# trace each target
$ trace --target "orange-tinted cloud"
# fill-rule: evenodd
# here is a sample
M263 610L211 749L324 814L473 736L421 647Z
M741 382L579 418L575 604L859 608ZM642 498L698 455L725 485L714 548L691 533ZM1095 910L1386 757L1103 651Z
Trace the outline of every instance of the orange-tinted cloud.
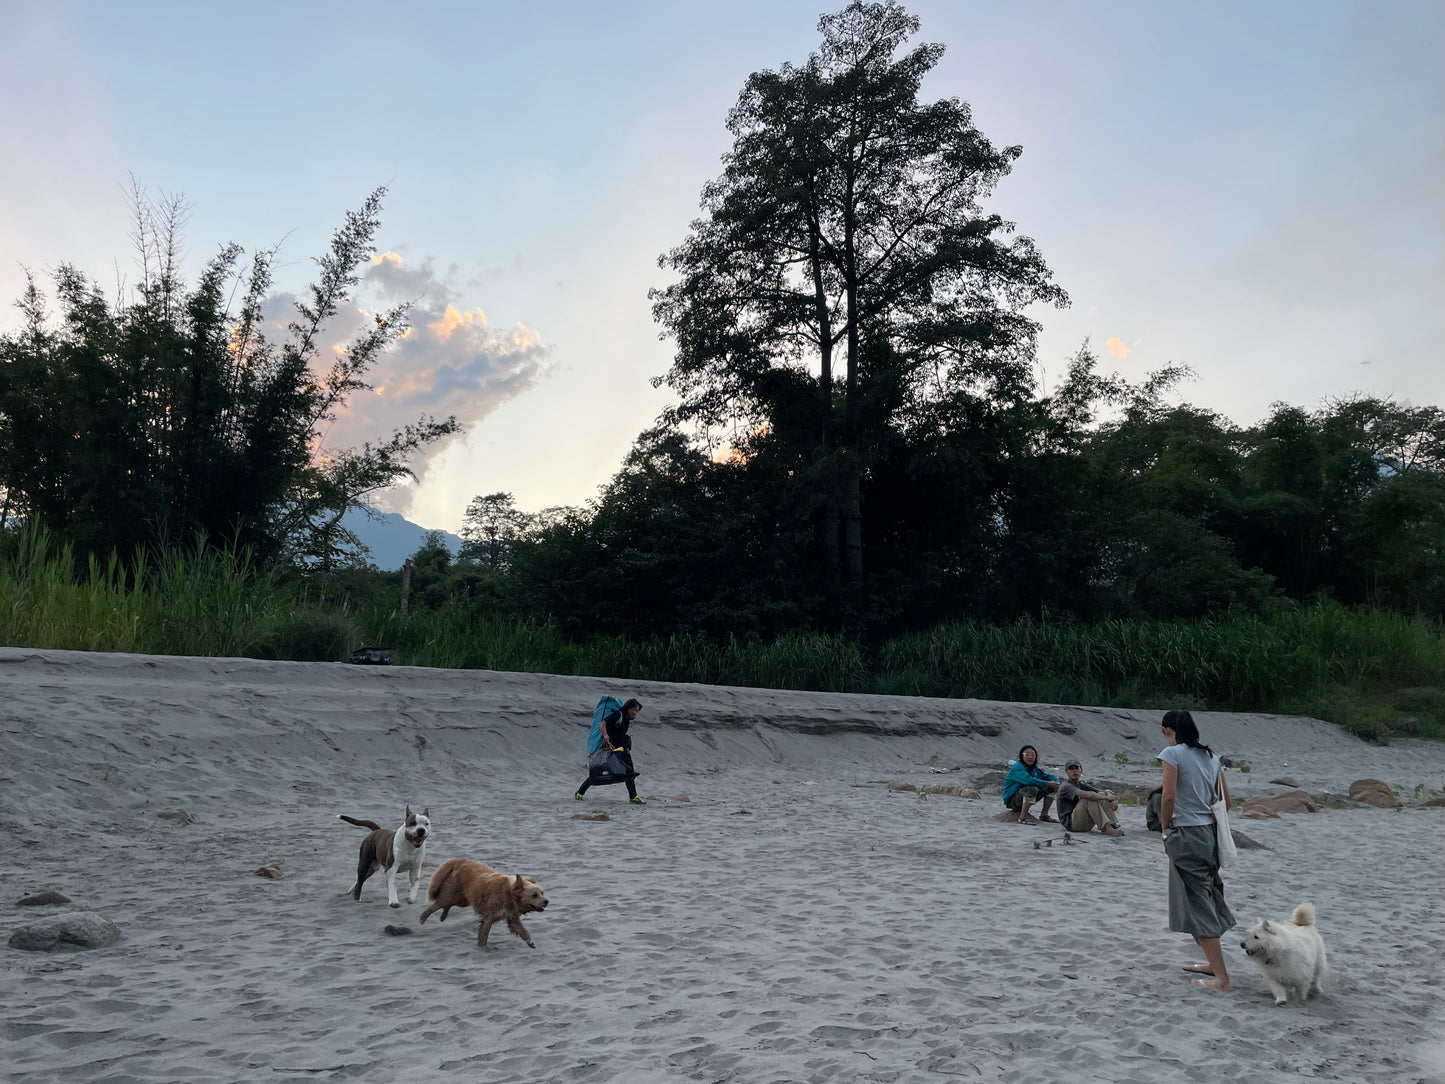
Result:
M360 296L384 302L377 309L410 301L409 327L362 377L371 388L352 395L324 435L322 452L386 440L394 431L427 415L440 419L453 414L461 424L459 433L428 448L411 467L419 477L448 443L463 438L498 407L534 386L545 375L549 350L536 330L519 323L511 329L492 329L481 307L464 304L461 296L437 278L429 261L412 269L394 252L376 257L364 275ZM321 361L329 366L335 353L375 323L373 313L357 300L326 327ZM267 303L281 325L292 318L294 298L277 296ZM410 487L389 490L384 502L391 511L404 511L410 500Z
M1106 340L1106 348L1111 357L1122 359L1127 357L1130 351L1129 346L1122 340L1116 337L1112 337Z

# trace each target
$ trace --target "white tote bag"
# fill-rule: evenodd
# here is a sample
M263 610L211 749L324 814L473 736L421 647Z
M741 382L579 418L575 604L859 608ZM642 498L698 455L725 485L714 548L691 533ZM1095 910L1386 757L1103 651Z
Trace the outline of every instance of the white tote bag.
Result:
M1214 815L1220 867L1224 868L1233 864L1237 857L1237 850L1229 824L1228 804L1224 797L1223 778L1223 767L1221 766L1216 777L1214 793L1214 801L1211 805L1211 811Z

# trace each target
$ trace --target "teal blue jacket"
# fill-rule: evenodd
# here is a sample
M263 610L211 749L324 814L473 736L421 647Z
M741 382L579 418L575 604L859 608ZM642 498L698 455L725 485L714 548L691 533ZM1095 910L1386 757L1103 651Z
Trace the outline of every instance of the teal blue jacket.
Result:
M1013 762L1006 775L1003 788L1003 803L1007 803L1017 790L1024 786L1045 786L1047 782L1059 782L1057 777L1036 766L1031 771L1022 760Z

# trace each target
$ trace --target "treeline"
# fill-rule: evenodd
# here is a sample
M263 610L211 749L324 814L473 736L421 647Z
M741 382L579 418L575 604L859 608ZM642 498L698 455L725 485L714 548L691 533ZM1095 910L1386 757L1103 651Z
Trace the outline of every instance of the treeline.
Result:
M806 630L849 631L869 642L959 619L996 623L1047 614L1088 623L1110 618L1189 619L1224 613L1266 615L1321 599L1439 617L1445 614L1445 412L1370 398L1349 399L1312 412L1279 404L1258 426L1242 428L1196 407L1167 405L1135 389L1114 419L1098 420L1120 384L1098 379L1091 354L1082 351L1064 387L1023 410L965 430L899 429L861 482L867 591L857 628L843 624L818 542L816 485L781 433L758 434L743 451L713 457L674 429L645 433L594 506L533 519L518 512L505 493L478 499L467 512L465 558L453 565L439 544L418 554L416 580L422 606L476 596L500 612L554 621L575 638L604 633L634 638L681 633L764 638Z

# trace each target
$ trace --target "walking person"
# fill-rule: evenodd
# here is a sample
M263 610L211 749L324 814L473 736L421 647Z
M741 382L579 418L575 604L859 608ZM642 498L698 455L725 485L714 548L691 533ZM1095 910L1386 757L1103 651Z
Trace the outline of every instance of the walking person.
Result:
M626 767L622 775L609 774L602 776L594 768L573 796L580 802L591 785L607 785L619 782L625 783L631 804L644 805L644 800L638 796L635 785L636 773L631 754L632 739L628 729L643 705L637 699L631 698L620 704L613 698L605 697L598 707L589 736L588 750L589 756L602 750L612 753Z
M1169 858L1169 929L1192 935L1206 957L1206 963L1185 966L1184 970L1203 976L1194 980L1196 986L1223 994L1232 991L1219 938L1237 923L1224 898L1215 821L1211 809L1217 783L1227 804L1229 796L1220 761L1208 746L1201 743L1198 728L1189 712L1176 710L1165 713L1160 727L1169 745L1159 755L1164 774L1159 818L1165 850Z

